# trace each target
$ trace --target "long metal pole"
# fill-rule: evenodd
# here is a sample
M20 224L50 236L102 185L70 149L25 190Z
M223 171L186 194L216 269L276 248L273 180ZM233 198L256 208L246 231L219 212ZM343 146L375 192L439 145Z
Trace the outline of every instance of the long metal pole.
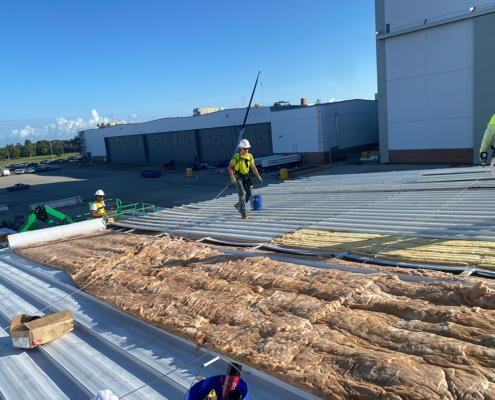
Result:
M248 116L252 101L257 85L259 77L261 72L259 70L257 77L254 87L249 103L244 120L240 133L235 152L238 152L239 150L239 144L243 137L245 127Z

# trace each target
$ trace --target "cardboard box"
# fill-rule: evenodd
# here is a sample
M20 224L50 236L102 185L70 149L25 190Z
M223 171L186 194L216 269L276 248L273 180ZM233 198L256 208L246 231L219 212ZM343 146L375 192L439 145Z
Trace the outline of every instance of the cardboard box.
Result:
M27 349L32 348L38 345L47 343L60 337L73 330L73 317L69 310L64 310L55 314L47 314L43 317L37 316L31 316L24 314L14 317L12 320L10 331L14 347Z

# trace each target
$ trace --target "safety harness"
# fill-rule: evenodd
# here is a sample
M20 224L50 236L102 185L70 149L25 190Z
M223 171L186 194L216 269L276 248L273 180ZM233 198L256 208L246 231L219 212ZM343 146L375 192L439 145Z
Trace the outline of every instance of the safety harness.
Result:
M249 175L249 160L242 157L240 153L238 153L239 155L239 164L243 161L245 162L247 169L248 167L248 172L245 174L243 174L234 167L234 171L233 171L235 178L242 182L244 189L246 189L250 186L253 186L253 182Z

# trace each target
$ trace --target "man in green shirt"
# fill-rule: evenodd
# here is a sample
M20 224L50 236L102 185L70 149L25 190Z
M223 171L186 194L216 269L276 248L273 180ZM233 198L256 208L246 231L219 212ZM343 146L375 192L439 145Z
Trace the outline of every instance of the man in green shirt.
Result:
M239 197L239 202L235 204L236 209L241 213L241 216L244 220L249 218L246 213L246 205L253 195L253 187L251 178L249 176L249 168L253 171L261 184L263 182L254 163L254 157L249 153L250 143L244 138L239 144L240 151L233 156L228 168L232 183L236 184Z
M480 159L483 165L486 164L487 159L486 157L486 153L484 156L483 154L487 149L492 139L492 138L495 134L495 115L493 115L489 123L485 132L484 137L481 144L480 153Z

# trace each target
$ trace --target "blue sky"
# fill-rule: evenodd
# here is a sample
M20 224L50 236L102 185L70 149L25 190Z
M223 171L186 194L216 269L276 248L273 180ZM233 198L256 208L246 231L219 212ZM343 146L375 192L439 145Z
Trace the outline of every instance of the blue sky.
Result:
M297 103L304 96L310 104L317 99L324 101L355 98L373 98L376 91L376 72L374 10L374 0L315 0L307 2L289 0L239 1L91 1L38 1L4 2L0 10L0 40L2 51L0 90L0 146L16 141L63 138L71 138L76 128L87 128L104 118L117 120L138 121L189 114L197 107L233 107L248 103L257 72L261 70L261 83L253 101L257 103L272 103L281 99Z

